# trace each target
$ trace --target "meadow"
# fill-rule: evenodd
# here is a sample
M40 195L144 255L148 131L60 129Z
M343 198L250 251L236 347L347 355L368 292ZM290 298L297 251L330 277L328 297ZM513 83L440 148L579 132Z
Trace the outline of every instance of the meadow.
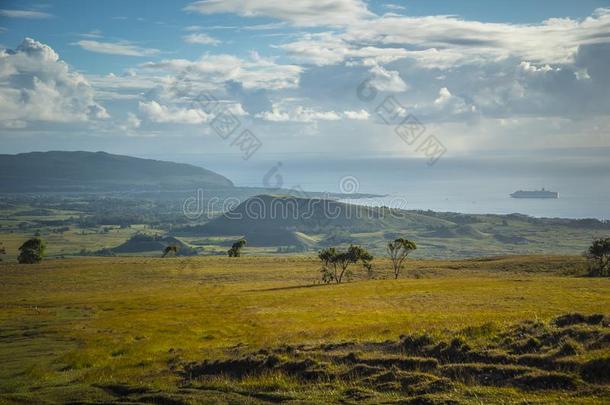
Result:
M168 404L213 403L331 403L335 402L402 403L601 403L610 401L608 386L610 345L608 318L588 316L610 313L610 279L584 277L584 259L577 256L511 256L461 260L410 260L401 279L391 280L390 263L382 258L374 260L375 279L366 279L358 268L352 281L338 285L319 285L319 262L312 257L294 256L228 258L213 256L162 258L133 257L49 259L35 265L0 264L0 403L153 403ZM562 324L555 319L569 313L585 314ZM406 345L412 340L420 342L424 335L426 345Z

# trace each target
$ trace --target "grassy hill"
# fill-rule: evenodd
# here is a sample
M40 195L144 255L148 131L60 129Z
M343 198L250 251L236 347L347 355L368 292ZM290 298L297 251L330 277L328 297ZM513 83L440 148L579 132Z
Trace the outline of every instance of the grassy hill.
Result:
M232 181L218 174L202 168L190 165L97 152L82 152L54 151L50 152L36 152L11 155L0 155L0 188L3 192L84 191L156 190L161 189L171 190L200 187L233 187Z
M390 209L386 207L375 208L345 203L328 199L299 197L280 195L259 195L248 199L233 209L203 225L184 228L174 231L178 234L203 235L238 235L245 236L251 244L259 246L282 246L303 243L303 234L321 234L338 231L346 231L355 233L397 229L398 228L419 228L433 226L445 226L451 222L410 212ZM296 232L301 233L301 238L294 234Z
M425 404L536 403L593 404L609 402L608 359L610 352L610 328L602 314L610 314L610 280L581 277L584 261L581 257L551 256L498 257L474 260L409 260L404 276L393 281L388 260L374 260L375 279L369 280L358 270L352 282L339 285L318 285L319 261L306 257L244 257L240 258L208 257L158 259L130 257L47 260L38 265L0 264L0 403L145 403L182 404L215 403L402 403Z
M353 243L365 246L375 254L383 254L388 241L398 237L407 237L416 241L419 247L414 253L415 257L471 257L504 254L582 254L594 238L604 237L610 230L610 223L593 220L575 220L531 217L517 214L505 215L475 215L426 211L412 211L347 204L340 201L277 195L259 195L243 202L232 210L201 225L181 227L171 230L177 235L188 237L212 236L245 237L250 246L265 246L269 247L292 246L314 250L324 246L346 245Z
M176 256L191 256L197 254L197 252L180 240L174 237L168 236L148 235L139 233L134 235L125 242L120 245L109 250L116 254L137 254L150 253L158 256L167 246L176 246L178 249Z

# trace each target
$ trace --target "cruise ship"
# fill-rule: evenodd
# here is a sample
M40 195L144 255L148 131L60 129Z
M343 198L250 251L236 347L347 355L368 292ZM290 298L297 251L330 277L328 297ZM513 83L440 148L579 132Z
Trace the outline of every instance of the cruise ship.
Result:
M528 191L520 190L513 192L509 197L516 198L535 198L554 199L558 199L558 193L556 192L546 190L543 188L540 190Z

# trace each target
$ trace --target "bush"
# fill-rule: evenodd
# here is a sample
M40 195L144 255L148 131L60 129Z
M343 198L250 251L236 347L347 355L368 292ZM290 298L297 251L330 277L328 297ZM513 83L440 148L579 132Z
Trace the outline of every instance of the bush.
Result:
M45 249L45 243L39 238L34 237L28 240L22 244L19 248L20 253L18 257L18 262L22 264L32 264L37 263L41 261L44 255Z
M604 277L610 276L610 238L603 238L601 239L595 240L589 248L586 254L589 262L589 276Z

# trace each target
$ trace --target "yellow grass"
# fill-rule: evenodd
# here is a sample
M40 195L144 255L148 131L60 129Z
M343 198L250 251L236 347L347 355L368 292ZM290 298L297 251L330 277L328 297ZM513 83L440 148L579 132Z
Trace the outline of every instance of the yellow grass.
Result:
M51 259L37 265L0 264L0 393L39 395L33 389L46 389L47 396L65 399L65 390L59 395L52 387L64 384L81 387L80 396L96 383L127 382L163 388L173 386L178 378L166 365L177 355L182 362L222 356L227 348L242 344L253 349L285 343L315 343L346 340L381 340L421 330L440 335L491 322L500 327L524 319L547 319L566 312L610 313L610 280L565 275L558 272L582 267L582 259L575 257L537 257L533 256L459 261L413 261L408 264L407 276L400 279L355 280L341 285L316 285L319 265L312 257L244 257L236 259L208 257L160 259L132 258ZM388 261L375 260L377 278L387 278L391 272Z

